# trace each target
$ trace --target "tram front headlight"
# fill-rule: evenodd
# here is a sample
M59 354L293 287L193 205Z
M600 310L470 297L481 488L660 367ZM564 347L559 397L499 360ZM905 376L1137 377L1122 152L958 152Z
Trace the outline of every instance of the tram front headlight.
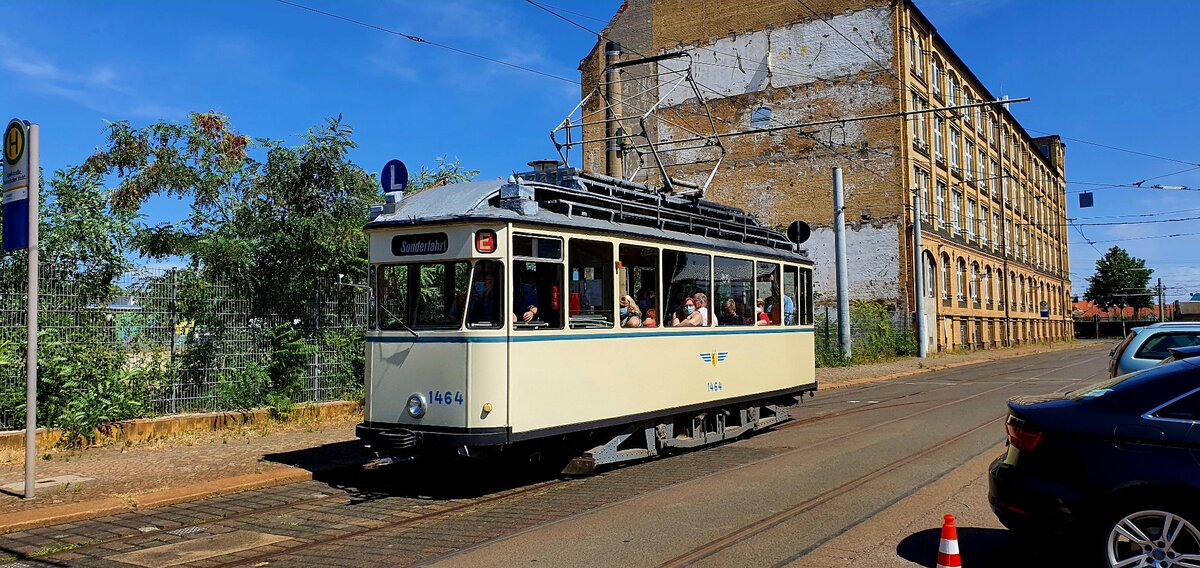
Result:
M420 419L425 415L427 408L427 403L422 395L420 393L411 395L408 399L406 409L407 413L414 419Z

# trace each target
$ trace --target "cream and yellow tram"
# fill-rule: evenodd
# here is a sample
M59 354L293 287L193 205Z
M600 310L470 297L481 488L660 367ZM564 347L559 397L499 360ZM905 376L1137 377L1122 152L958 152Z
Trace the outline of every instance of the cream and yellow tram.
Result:
M811 300L811 263L786 236L761 226L742 211L702 200L665 196L628 182L561 168L498 180L443 186L390 200L368 223L371 297L366 364L365 420L356 431L377 453L391 458L445 450L467 455L541 447L548 442L579 451L569 471L587 471L599 464L653 456L667 449L694 447L739 436L784 421L798 396L816 390Z

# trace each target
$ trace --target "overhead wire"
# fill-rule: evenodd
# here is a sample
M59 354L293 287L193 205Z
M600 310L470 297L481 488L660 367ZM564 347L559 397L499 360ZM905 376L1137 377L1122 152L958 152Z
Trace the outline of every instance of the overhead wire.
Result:
M1196 161L1189 161L1123 148L1086 140L1065 136L1059 134L1058 136L1063 139L1108 149L1146 157L1200 167L1200 162ZM1043 134L1050 135L1054 133L1039 130L1031 128L1027 128L1027 130Z
M579 81L557 75L547 72L497 59L489 56L433 41L414 35L387 28L352 18L286 0L275 0L276 2L324 16L400 37L414 42L428 45L456 53L553 79L573 84L580 85Z

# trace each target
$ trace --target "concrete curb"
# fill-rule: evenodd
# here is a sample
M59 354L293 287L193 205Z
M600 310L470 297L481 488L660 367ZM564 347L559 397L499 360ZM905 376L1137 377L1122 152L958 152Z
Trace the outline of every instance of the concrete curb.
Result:
M831 383L819 383L818 390L824 391L892 380L920 374L991 362L1018 357L1078 349L1094 346L1096 345L1089 343L1078 342L1057 348L1049 348L1024 351L1006 350L1001 353L981 359L965 361L949 361L945 363L909 370L870 377L866 377Z
M110 423L97 433L96 444L101 444L109 441L118 443L143 441L168 437L191 432L214 431L275 420L268 409L254 409L256 410L185 414L150 418L124 420ZM289 420L312 418L324 419L349 415L361 411L361 403L346 401L329 402L299 405L292 412ZM21 430L0 432L0 451L23 451L25 431ZM63 437L59 429L37 429L38 452L43 451L59 443Z
M257 489L312 480L312 472L291 468L280 468L254 474L248 474L121 498L110 496L82 502L52 506L5 514L0 523L0 534L4 534L19 531L175 504Z

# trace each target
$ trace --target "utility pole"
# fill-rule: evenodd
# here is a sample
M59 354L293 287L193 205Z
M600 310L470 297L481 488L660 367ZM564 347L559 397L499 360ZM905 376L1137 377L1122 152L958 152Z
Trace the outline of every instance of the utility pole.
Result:
M924 316L924 272L921 236L921 223L922 219L920 193L919 189L914 189L913 210L914 252L913 256L914 268L914 294L915 298L914 307L916 314L916 324L918 339L918 357L923 358L927 357L928 343L926 324Z
M840 167L834 167L833 171L834 199L834 225L836 268L836 286L838 309L838 332L839 344L843 354L848 360L851 356L851 344L849 314L848 283L848 274L846 254L844 201L842 171Z
M1164 291L1162 283L1161 278L1158 278L1157 281L1158 309L1159 312L1158 317L1159 322L1167 321L1164 318Z

